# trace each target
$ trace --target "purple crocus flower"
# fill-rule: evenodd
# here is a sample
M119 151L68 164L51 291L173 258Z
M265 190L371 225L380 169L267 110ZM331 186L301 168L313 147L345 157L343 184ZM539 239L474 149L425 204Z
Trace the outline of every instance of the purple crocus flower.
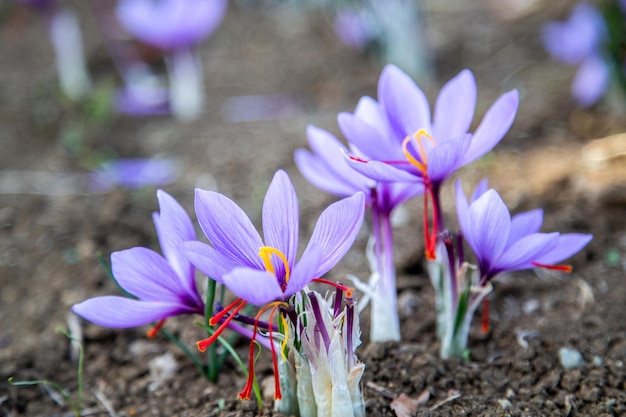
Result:
M215 31L223 19L226 12L228 0L199 1L195 0L121 0L118 5L117 12L118 19L128 32L141 41L167 52L166 60L170 81L170 103L172 112L181 119L192 119L198 115L203 105L203 84L200 60L194 50L195 46Z
M298 243L299 219L297 197L288 176L284 171L278 171L268 189L263 206L263 240L243 211L231 200L219 193L201 190L196 190L195 208L200 226L212 245L196 242L188 242L182 245L185 255L197 268L211 278L226 286L241 299L253 305L262 306L275 301L286 301L294 294L300 291L315 278L324 275L339 261L351 246L360 228L364 214L365 197L362 192L333 204L323 212L315 227L311 239L300 260L296 262Z
M154 334L168 317L184 314L204 314L204 304L195 284L194 269L187 259L182 256L177 247L181 242L196 239L194 228L189 216L175 199L160 189L157 193L161 212L152 214L163 256L147 248L137 247L112 253L111 260L113 274L118 283L124 290L138 299L117 296L103 296L89 299L72 307L73 312L98 325L113 328L124 328L140 326L156 321L160 322L150 334Z
M572 269L567 266L555 265L578 252L592 239L592 235L575 233L561 234L557 232L549 233L538 233L543 221L543 211L538 209L520 213L512 217L498 193L492 189L486 191L481 195L475 194L475 199L469 204L458 181L456 187L456 199L458 220L463 236L473 251L478 261L481 278L479 284L485 284L499 273L541 267L568 271Z
M307 135L311 150L301 149L296 150L294 157L297 166L304 177L319 188L332 194L342 197L350 196L359 191L365 192L367 206L371 206L375 261L372 266L373 273L370 285L372 311L371 330L370 338L374 341L400 340L399 317L397 311L397 299L396 276L393 258L393 239L391 216L393 210L407 200L423 192L422 184L403 182L379 182L371 179L353 169L344 155L344 145L332 134L322 129L312 126L307 126ZM351 145L351 155L359 155L358 149Z
M347 252L357 235L363 220L365 198L362 192L333 204L322 213L315 227L311 238L300 259L296 262L299 232L299 214L297 197L287 174L283 171L277 171L264 199L262 217L264 239L263 240L246 214L231 200L219 193L196 189L195 207L199 222L211 245L198 242L187 242L180 245L189 260L206 275L229 288L239 298L210 319L211 326L221 322L220 327L207 339L198 342L199 349L204 350L219 337L221 333L247 303L262 307L255 318L255 332L260 315L270 308L270 322L278 307L288 308L288 300L312 281L331 283L318 278L330 270ZM238 396L243 399L249 398L254 380L254 334L250 349L250 370L247 384ZM271 344L275 376L279 374L276 352ZM276 400L281 398L280 386L276 380ZM268 328L271 339L271 331L271 324Z
M594 5L583 1L575 7L566 21L562 22L550 22L543 27L543 39L546 50L557 60L569 65L575 65L579 67L572 84L571 91L576 102L583 106L590 106L599 100L606 90L609 84L610 72L609 66L602 56L604 46L607 36L607 28L601 13Z
M432 203L432 231L425 227L426 255L429 259L434 259L437 233L444 230L439 200L440 185L459 168L474 161L489 152L502 138L513 122L518 106L518 92L513 90L501 96L489 109L473 135L468 132L473 119L476 103L476 84L471 70L463 70L443 87L437 99L432 120L430 108L425 95L409 76L393 65L387 65L381 74L378 85L378 101L368 97L362 97L354 113L341 113L338 119L342 131L349 142L359 149L364 157L350 156L353 168L371 178L383 182L419 182L425 186L424 220L428 226L429 198Z
M333 29L341 41L347 46L362 50L375 38L376 34L375 24L369 14L365 9L358 10L348 9L338 10L333 23Z

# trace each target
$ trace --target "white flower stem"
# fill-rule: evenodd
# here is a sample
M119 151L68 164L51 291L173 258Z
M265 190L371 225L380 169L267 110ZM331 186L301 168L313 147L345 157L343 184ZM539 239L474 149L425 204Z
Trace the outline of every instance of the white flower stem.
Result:
M170 88L170 102L172 111L175 116L181 120L191 120L197 117L201 112L204 102L204 93L202 69L199 58L195 52L190 48L181 48L174 51L166 59L169 74Z
M379 210L374 203L372 210L373 233L375 241L376 271L379 275L378 282L371 299L371 315L370 338L371 342L394 341L400 341L400 327L397 303L396 275L393 257L393 234L390 213Z

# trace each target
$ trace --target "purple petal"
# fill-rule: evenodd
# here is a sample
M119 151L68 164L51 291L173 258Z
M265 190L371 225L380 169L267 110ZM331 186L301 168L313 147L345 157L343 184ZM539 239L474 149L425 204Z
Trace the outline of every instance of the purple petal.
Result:
M316 277L320 277L330 270L345 254L352 245L360 229L363 220L365 209L365 197L363 193L359 192L353 196L332 204L323 212L317 222L308 245L302 257L303 258L310 256L309 252L315 250L316 247L320 249L322 253L322 257L319 266L314 275Z
M195 230L190 218L184 208L171 196L162 190L157 190L157 198L159 202L160 212L152 214L162 252L165 257L173 268L181 278L184 285L186 285L190 294L195 291L194 271L193 267L186 258L182 256L177 247L179 243L183 242L196 240Z
M454 78L444 85L437 99L434 112L433 129L434 137L440 145L442 141L457 137L468 132L473 119L475 110L477 93L476 84L472 72L465 69Z
M551 250L557 246L559 239L559 233L535 233L524 237L516 242L508 248L496 262L492 266L492 270L501 271L511 271L523 269L532 268L533 266L531 262L536 261L541 254Z
M399 140L416 132L421 128L431 132L430 117L430 108L426 97L422 90L415 84L411 78L397 67L393 65L387 65L383 70L379 80L378 89L378 95L379 101L383 107L391 126Z
M518 214L511 217L511 230L506 248L508 248L517 241L528 235L539 232L540 229L543 222L543 209L536 209Z
M199 270L208 277L220 283L223 283L222 276L233 269L242 266L242 263L228 257L221 252L210 246L204 243L196 241L182 242L179 247L182 254Z
M578 252L590 242L594 235L571 233L573 234L561 234L556 247L546 253L540 255L533 261L543 264L551 265L556 264L570 257Z
M114 277L123 289L142 300L149 301L163 301L180 302L188 296L188 286L183 284L178 275L164 258L152 250L141 247L136 247L111 253L111 264Z
M481 270L485 268L487 264L490 264L500 256L508 239L510 231L510 217L508 209L500 197L495 190L489 190L484 194L469 207L469 233L465 232L471 237L475 245L475 255L479 259L481 266Z
M194 312L177 303L170 302L154 301L146 302L118 296L103 296L90 299L73 306L72 311L91 322L104 327L115 328L127 328L145 325L174 315Z
M208 239L217 250L238 261L241 265L261 270L265 269L261 259L258 254L260 248L264 245L258 233L250 220L240 207L228 198L218 193L196 189L195 204L196 214L201 227Z
M475 132L469 148L464 160L463 165L468 164L488 153L502 138L507 133L513 122L517 111L519 100L519 96L517 90L512 90L499 98L489 109Z
M350 113L340 113L337 118L339 126L343 134L349 142L355 146L367 157L371 159L382 160L405 160L401 145L403 137L397 141L385 135L367 120L362 119Z
M471 141L471 134L465 134L449 140L440 144L432 149L428 156L428 165L427 163L428 175L433 183L440 183L453 174L462 164L463 159Z
M461 184L460 179L457 179L455 187L456 189L456 202L457 216L460 228L464 238L475 254L478 254L478 249L471 233L470 227L471 221L469 211L469 205Z
M268 272L256 270L248 268L237 268L223 276L224 285L232 292L249 303L257 306L261 306L274 301L282 299L283 293L277 281L275 276Z
M470 203L475 201L476 200L485 193L488 189L488 180L489 179L485 178L478 183L474 191L471 196Z
M159 159L124 158L105 162L97 169L92 172L90 179L92 188L99 191L111 189L115 187L122 187L130 189L137 189L142 187L169 184L174 181L179 174L179 169L176 163L170 160Z
M580 105L586 107L593 105L601 98L608 89L610 78L610 70L608 65L600 56L594 55L584 60L580 66L573 80L571 88L571 93L576 102Z
M305 149L297 149L294 154L294 160L302 176L309 182L316 187L330 194L341 197L346 197L352 195L360 189L352 186L348 181L343 181L344 177L340 177L326 164L318 157ZM344 155L340 151L340 155L343 164L347 164L346 161L343 161ZM354 175L362 175L355 171Z
M117 8L117 15L120 22L131 34L142 41L165 50L170 50L195 44L211 34L218 26L226 12L227 4L226 0L199 1L195 0L162 0L158 2L143 0L121 0Z
M376 181L383 182L420 182L423 180L416 174L414 175L408 172L386 163L378 161L370 161L366 162L356 161L346 157L347 161L354 170Z
M315 278L320 275L316 274L322 258L322 251L317 247L311 244L310 247L302 257L292 272L285 291L284 297L287 298L303 289L307 285Z
M283 171L279 169L276 173L267 191L263 205L262 217L264 238L266 245L277 249L283 253L287 259L289 267L293 268L297 256L299 229L299 211L297 197L292 184L287 174ZM277 257L273 257L272 260L276 272L276 276L284 276L285 272L285 267L282 260Z

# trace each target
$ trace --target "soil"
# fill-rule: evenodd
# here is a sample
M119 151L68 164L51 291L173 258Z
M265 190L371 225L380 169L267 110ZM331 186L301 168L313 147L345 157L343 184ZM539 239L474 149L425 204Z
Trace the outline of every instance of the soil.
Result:
M299 175L292 159L294 149L306 146L305 126L310 123L338 133L336 113L353 109L360 95L374 95L381 65L340 44L332 33L330 21L322 14L246 8L233 1L223 26L201 48L205 71L207 105L200 120L180 124L168 117L139 119L113 115L103 122L86 124L87 154L70 150L67 135L85 116L58 97L52 54L41 23L25 9L0 4L0 50L0 232L0 413L5 416L71 416L69 407L43 386L13 387L6 380L51 379L74 395L77 391L77 365L69 341L54 329L67 327L70 305L96 295L118 293L95 256L139 245L158 248L150 214L158 208L153 190L89 193L75 183L62 181L67 173L85 172L86 159L99 153L130 157L168 156L179 161L184 173L166 188L193 214L193 187L215 189L235 199L258 223L262 196L277 168L289 172L300 198L303 237L309 235L318 214L334 199L316 190ZM392 397L429 395L409 416L626 416L626 287L624 283L626 264L626 165L623 154L589 162L590 150L608 145L591 140L625 131L624 121L606 104L587 111L574 107L567 93L573 70L552 62L541 49L538 31L544 21L562 16L572 2L532 2L534 9L513 16L498 14L495 1L464 2L462 8L453 1L436 3L424 23L433 52L432 79L420 83L432 100L443 83L466 66L473 70L479 87L479 117L499 95L513 87L520 89L521 103L515 125L491 155L459 173L468 187L487 175L514 212L543 206L546 231L594 233L593 241L570 261L575 271L570 275L525 271L500 278L490 298L490 332L482 334L478 312L470 336L470 361L440 360L436 341L433 291L423 269L419 201L406 204L407 223L395 230L403 341L398 343L368 343L368 309L362 315L363 343L357 353L367 367L363 379L368 416L394 416ZM85 346L84 415L137 416L251 416L259 414L256 404L235 398L246 379L233 362L228 360L217 384L206 382L179 349L160 336L147 340L144 329L112 330L82 322ZM255 94L288 94L298 105L285 118L235 123L225 122L219 109L228 97ZM112 82L114 72L94 26L92 12L84 2L74 2L84 24L90 68L99 83ZM350 253L328 277L341 280L349 273L365 278L368 274L364 251L369 232L366 225ZM204 336L188 316L167 321L166 328L190 346ZM585 363L575 369L565 369L558 358L561 347L579 350ZM159 381L151 370L168 353L176 364L174 376ZM267 356L256 366L260 381L272 375ZM273 416L271 398L266 398L263 414ZM248 357L245 341L235 344L242 357ZM450 186L443 199L452 202ZM452 206L445 213L453 220Z

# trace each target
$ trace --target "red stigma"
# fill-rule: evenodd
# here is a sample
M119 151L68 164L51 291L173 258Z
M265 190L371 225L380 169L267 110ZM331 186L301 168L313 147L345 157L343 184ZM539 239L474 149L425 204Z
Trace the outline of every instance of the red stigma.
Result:
M424 197L424 205L423 224L425 243L425 255L428 260L432 261L436 260L436 247L438 227L437 210L434 192L428 176L424 176L424 181L425 188ZM430 228L429 219L429 197L433 204L432 211L432 229Z
M486 296L483 300L483 308L482 323L481 330L482 334L487 334L489 331L489 302L487 297Z
M365 163L366 163L370 161L366 160L354 155L350 155L347 157L351 160L358 162Z
M341 284L330 281L325 279L320 278L316 278L312 280L313 282L326 284L334 287L338 289L340 289L346 293L345 296L348 298L352 298L353 290L353 288L347 287Z
M567 273L571 273L573 269L571 265L554 265L544 264L536 262L532 262L533 265L537 267L550 270L559 271Z
M226 307L232 309L235 303L240 303L224 321L215 331L210 337L201 341L197 342L198 349L203 352L218 338L227 326L233 319L242 308L246 305L246 300L239 299L234 303ZM224 309L219 313L223 318L224 313L228 309ZM210 320L209 319L209 324L214 325L210 323L215 316Z
M153 327L147 331L146 335L148 338L152 338L156 336L156 335L161 329L164 326L166 319L162 319Z

